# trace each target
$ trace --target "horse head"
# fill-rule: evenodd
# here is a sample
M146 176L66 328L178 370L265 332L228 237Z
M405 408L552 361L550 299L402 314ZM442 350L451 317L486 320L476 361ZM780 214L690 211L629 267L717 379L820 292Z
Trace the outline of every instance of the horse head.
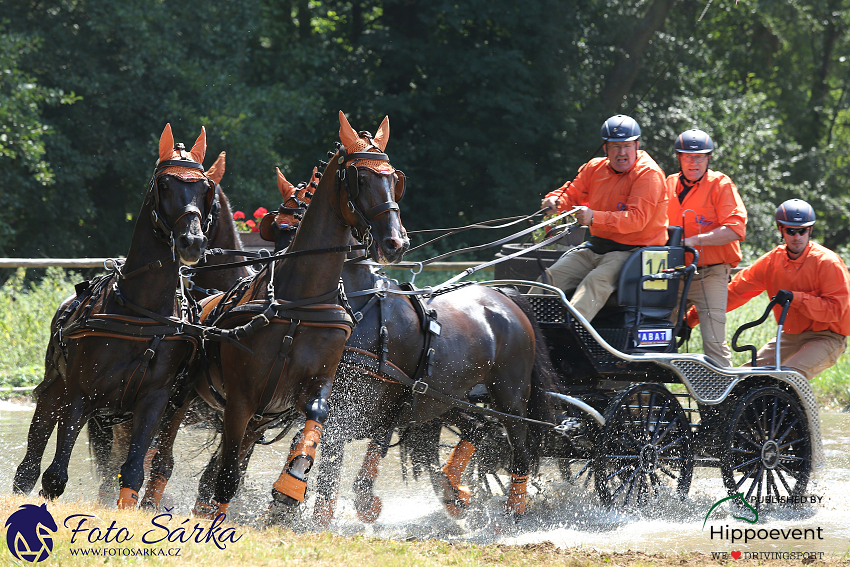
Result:
M382 264L396 263L401 260L409 245L406 231L401 223L397 202L402 198L405 187L405 175L390 165L388 156L384 153L389 137L389 119L385 117L374 137L367 131L355 132L341 110L339 111L340 139L342 143L334 157L337 165L337 185L340 201L340 210L343 221L351 227L355 237L369 245L372 257Z
M310 183L301 183L296 187L287 180L279 168L275 168L277 176L277 186L282 197L282 201L276 212L268 212L260 222L260 234L263 239L275 243L275 251L281 250L288 247L313 196L312 189L317 187L317 182L320 177L316 168L314 168Z
M202 165L206 150L206 139L204 127L190 152L186 152L184 144L174 142L170 124L166 124L159 143L159 157L146 200L151 206L151 218L156 234L173 248L182 264L195 265L201 258L209 241L206 234L211 228L216 181L205 173ZM223 174L224 168L223 160L218 170ZM220 180L220 174L213 172Z

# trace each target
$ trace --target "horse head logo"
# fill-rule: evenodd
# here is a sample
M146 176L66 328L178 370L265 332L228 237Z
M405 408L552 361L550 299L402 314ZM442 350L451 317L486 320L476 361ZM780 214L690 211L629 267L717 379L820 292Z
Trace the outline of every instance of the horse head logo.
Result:
M49 557L53 548L53 539L51 534L57 532L58 528L54 519L47 509L46 504L39 506L31 504L24 504L9 517L5 525L8 529L6 538L9 551L17 559L31 563L41 562Z

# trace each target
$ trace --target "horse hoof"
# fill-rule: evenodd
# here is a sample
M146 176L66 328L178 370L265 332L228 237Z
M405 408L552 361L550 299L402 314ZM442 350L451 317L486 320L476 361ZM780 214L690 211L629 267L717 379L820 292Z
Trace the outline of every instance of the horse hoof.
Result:
M300 513L299 501L281 493L277 493L273 489L273 499L268 508L266 523L267 526L282 525L291 527L299 519Z
M229 504L229 503L218 504L214 499L208 503L198 499L195 504L192 511L193 516L200 518L200 519L213 520L220 514L226 514Z
M362 509L357 506L356 513L359 520L364 523L371 523L377 520L382 510L382 504L381 499L377 496L372 496L371 502L368 508Z

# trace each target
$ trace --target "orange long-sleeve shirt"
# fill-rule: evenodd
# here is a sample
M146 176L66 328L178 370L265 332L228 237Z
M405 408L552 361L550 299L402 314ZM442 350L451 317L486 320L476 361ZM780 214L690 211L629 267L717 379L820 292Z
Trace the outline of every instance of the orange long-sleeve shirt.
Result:
M679 173L668 176L666 182L668 193L668 224L683 226L685 238L708 232L722 226L730 227L743 241L746 234L747 212L735 185L729 177L722 173L709 169L700 181L692 187L680 204L678 195L683 189ZM729 264L733 267L737 266L742 257L739 240L717 246L703 246L698 249L699 257L698 266L708 266L718 264Z
M628 245L643 246L665 245L667 241L667 195L664 172L645 151L639 150L635 164L628 172L617 173L609 165L608 158L594 158L581 167L575 179L556 190L549 193L545 197L558 196L558 211L564 211L577 206L588 206L593 212L593 219L590 228L591 235Z
M735 275L729 287L727 303L727 312L735 309L765 291L772 297L781 289L792 291L794 295L784 325L784 331L790 334L799 334L805 331L819 331L828 330L844 336L850 335L850 276L842 259L834 252L814 242L810 242L796 261L789 258L784 244L775 248ZM692 328L699 320L694 308L688 312L688 323ZM773 310L778 321L781 310L777 305Z

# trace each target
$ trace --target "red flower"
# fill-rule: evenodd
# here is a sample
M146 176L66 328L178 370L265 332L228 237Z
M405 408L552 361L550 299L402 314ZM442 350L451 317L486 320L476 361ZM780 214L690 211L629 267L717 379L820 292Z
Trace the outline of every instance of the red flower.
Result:
M268 211L267 209L263 207L259 207L256 211L254 211L253 215L255 219L260 219L269 212Z
M244 212L240 211L235 211L233 214L233 219L236 220L244 219L246 217L245 216Z
M247 220L245 224L249 227L253 229L256 225L256 223L252 220Z

